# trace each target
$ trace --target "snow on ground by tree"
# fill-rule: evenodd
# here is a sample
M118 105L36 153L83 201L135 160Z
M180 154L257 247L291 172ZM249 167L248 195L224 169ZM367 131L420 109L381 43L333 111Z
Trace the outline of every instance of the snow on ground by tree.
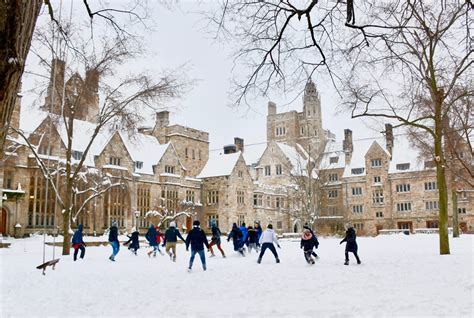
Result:
M203 272L197 255L191 274L186 272L189 256L182 243L178 245L177 262L173 264L167 256L146 257L146 244L142 244L137 257L122 246L115 263L108 260L111 250L109 246L87 247L85 259L72 262L72 256L62 257L55 271L48 269L45 277L35 267L42 262L42 237L13 240L10 248L0 250L1 285L0 317L53 316L64 317L125 316L130 317L163 316L220 317L224 316L247 317L300 317L304 316L325 317L435 316L458 317L473 317L474 278L473 269L474 251L473 236L465 235L457 239L451 239L451 256L438 256L438 236L428 234L400 235L357 238L362 265L357 265L351 255L351 266L344 266L344 245L339 245L339 238L320 238L319 259L314 267L306 264L298 241L282 241L279 251L281 263L277 265L268 250L261 265L256 264L256 254L251 254L244 258L233 252L230 244L224 243L223 247L229 258L207 258L208 270ZM49 245L46 259L51 259L53 249ZM61 252L58 246L56 256Z

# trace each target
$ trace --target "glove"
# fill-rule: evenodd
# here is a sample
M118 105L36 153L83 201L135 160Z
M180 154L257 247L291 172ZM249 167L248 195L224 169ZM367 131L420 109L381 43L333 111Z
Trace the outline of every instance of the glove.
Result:
M342 241L339 243L342 244L344 242Z
M276 246L280 249L281 249L281 246L279 245Z

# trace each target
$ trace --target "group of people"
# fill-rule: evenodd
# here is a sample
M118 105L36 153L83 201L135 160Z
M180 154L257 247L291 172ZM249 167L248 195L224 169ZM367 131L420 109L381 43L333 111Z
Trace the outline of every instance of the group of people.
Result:
M191 271L196 254L199 255L204 272L207 268L204 247L211 253L211 257L215 256L213 246L217 248L225 259L225 253L221 246L221 238L222 234L215 221L211 223L211 239L209 244L205 232L201 229L199 220L195 220L192 228L185 240L176 227L176 223L172 221L164 233L160 232L159 227L151 225L145 236L152 250L147 253L149 257L156 257L157 253L164 255L160 248L160 243L174 263L176 259L176 245L179 237L184 243L188 252L191 246L191 253L188 270ZM228 243L232 238L234 251L244 256L254 250L259 255L256 263L260 264L267 249L271 251L277 263L281 263L275 246L281 248L276 234L271 223L263 232L260 222L256 222L254 227L243 224L239 227L235 222L227 237ZM303 250L305 261L312 266L319 257L314 250L318 248L319 242L313 230L305 223L299 247ZM344 239L339 244L346 242L344 265L349 265L349 251L354 254L357 264L362 264L357 253L358 247L356 240L356 232L350 223L348 223ZM74 261L76 261L78 253L81 250L80 259L85 257L85 244L83 240L83 227L81 223L73 236L72 243L74 250ZM112 253L109 259L114 262L120 248L117 223L114 221L110 227L108 240L112 248ZM139 248L139 233L135 226L124 245L136 255Z

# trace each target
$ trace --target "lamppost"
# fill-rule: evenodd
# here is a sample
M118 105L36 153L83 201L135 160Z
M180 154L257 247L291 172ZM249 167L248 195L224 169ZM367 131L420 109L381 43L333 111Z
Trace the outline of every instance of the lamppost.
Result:
M135 214L135 226L137 231L139 231L138 220L139 220L140 212L141 211L136 211L134 212Z

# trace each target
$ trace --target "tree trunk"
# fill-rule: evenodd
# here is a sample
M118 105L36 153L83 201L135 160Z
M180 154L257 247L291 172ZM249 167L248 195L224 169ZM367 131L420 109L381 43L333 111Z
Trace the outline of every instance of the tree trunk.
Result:
M62 255L69 255L70 253L70 236L69 232L70 226L71 206L72 194L72 183L70 179L71 178L67 178L67 183L66 188L65 199L64 201L65 205L63 215L63 233L64 237L63 242L63 246Z
M452 195L452 199L453 219L453 237L455 238L459 237L460 234L459 231L458 212L457 195L456 189L454 189L454 185L453 184Z
M0 160L3 160L5 141L12 113L14 108L21 79L24 70L26 58L30 48L32 36L42 3L42 0L5 0L0 2Z

